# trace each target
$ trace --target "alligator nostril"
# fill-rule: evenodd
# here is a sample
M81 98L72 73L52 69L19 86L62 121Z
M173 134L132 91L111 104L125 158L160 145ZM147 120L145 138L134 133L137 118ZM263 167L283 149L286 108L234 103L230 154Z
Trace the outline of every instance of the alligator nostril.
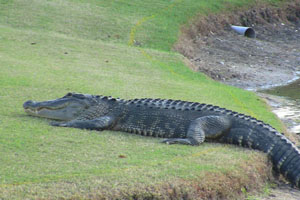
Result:
M28 100L30 101L26 101L23 105L24 110L25 109L33 106L34 102L32 100Z

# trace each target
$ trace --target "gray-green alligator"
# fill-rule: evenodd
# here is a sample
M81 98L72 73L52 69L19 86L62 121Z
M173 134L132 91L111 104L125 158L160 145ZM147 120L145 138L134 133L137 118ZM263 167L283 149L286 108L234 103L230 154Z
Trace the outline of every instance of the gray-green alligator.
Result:
M294 185L300 188L300 153L297 147L283 135L270 126L249 116L211 105L177 100L157 99L137 99L129 100L117 99L105 96L97 96L73 93L69 93L61 98L54 100L40 102L28 101L23 104L25 111L31 115L59 120L63 122L55 121L51 124L55 126L80 128L82 129L123 131L140 135L167 138L161 141L168 144L180 143L178 144L198 145L206 140L239 145L245 147L259 150L268 154L272 161L275 170L281 173Z

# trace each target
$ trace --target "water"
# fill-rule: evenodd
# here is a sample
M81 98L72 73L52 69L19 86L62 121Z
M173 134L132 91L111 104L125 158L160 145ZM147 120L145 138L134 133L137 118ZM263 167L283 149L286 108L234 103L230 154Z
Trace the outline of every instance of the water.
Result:
M262 92L282 97L284 97L280 99L271 97L269 97L269 103L272 107L273 112L285 123L289 131L292 133L300 134L300 79L298 79L298 80L289 84L289 85L277 87L262 91Z
M284 86L276 87L271 89L265 90L263 92L274 95L280 96L287 97L298 102L300 106L300 79L296 80L298 81L295 81L288 85Z

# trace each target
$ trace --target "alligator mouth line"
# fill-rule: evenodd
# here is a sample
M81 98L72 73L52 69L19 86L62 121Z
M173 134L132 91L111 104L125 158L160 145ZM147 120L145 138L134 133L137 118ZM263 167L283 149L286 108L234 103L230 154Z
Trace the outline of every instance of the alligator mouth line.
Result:
M53 111L67 107L69 104L70 103L67 103L61 106L55 107L57 108L45 107L31 108L27 107L29 108L25 108L25 111L33 112L35 113L39 112L43 110L53 110Z
M41 111L42 110L56 110L56 109L42 108L34 108L36 109L32 108L26 108L23 110L31 112L35 112L36 113Z

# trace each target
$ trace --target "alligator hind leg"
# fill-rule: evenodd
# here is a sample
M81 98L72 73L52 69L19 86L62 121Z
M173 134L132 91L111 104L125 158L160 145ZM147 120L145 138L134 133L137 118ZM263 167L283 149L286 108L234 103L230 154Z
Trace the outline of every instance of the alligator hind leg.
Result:
M195 119L197 120L192 121L188 129L187 136L186 138L169 138L162 141L163 143L170 144L179 144L194 145L198 145L205 141L205 134L202 125L201 120L202 122L201 118Z
M186 138L169 138L162 141L163 143L172 144L177 144L198 145L204 142L205 138L213 139L219 137L230 129L230 125L231 125L230 121L227 117L219 116L204 116L206 117L202 117L198 118L191 122L190 126L189 126Z
M90 120L80 121L82 120L74 120L67 122L53 122L49 124L53 126L67 127L71 127L83 129L98 130L102 130L107 129L111 126L113 122L113 118L109 116L104 116L96 119Z

